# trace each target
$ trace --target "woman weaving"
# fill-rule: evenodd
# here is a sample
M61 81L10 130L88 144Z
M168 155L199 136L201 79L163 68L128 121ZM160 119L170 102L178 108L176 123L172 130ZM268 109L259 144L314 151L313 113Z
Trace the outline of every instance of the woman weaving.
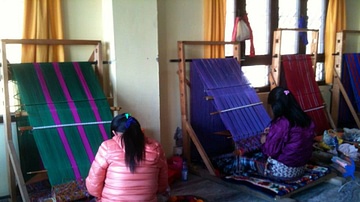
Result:
M271 106L273 114L273 118L269 127L265 129L260 139L261 145L261 152L249 154L239 155L233 158L232 170L232 174L240 174L239 172L250 170L261 176L266 176L267 178L281 180L294 180L302 176L305 171L305 166L311 157L312 153L313 138L315 137L314 128L315 130L315 125L311 119L301 108L290 91L281 87L276 87L269 93L268 102Z
M96 201L110 202L131 201L157 201L157 194L166 194L168 186L167 164L164 152L160 144L156 141L144 135L141 129L139 122L129 114L125 113L117 116L111 121L111 131L114 138L104 141L101 145L91 166L88 177L86 179L86 186L90 194L96 198Z

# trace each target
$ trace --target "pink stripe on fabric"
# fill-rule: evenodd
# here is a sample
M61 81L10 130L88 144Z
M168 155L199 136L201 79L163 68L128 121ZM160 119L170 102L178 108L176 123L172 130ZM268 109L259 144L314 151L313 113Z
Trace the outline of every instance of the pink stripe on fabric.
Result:
M87 96L92 109L95 116L96 121L100 122L102 121L97 107L93 97L88 86L86 81L82 73L78 62L73 62L74 67L77 74L82 85ZM104 140L107 140L108 138L106 131L103 124L98 124L98 126Z
M59 118L52 100L48 89L43 75L39 64L34 62L34 66L41 86L47 103L55 124L61 124L61 122ZM70 162L75 175L76 179L81 179L81 176L76 162L68 142L64 131L60 126L57 130L58 132L66 152Z
M73 116L75 123L81 123L81 120L76 107L69 92L66 84L63 77L59 67L59 64L54 62L53 65L54 69L59 81L61 87L66 98L68 104ZM90 162L93 162L94 158L94 154L93 153L90 145L88 140L83 126L77 126L77 128L80 134L80 136L82 140L83 146L84 146L88 157Z

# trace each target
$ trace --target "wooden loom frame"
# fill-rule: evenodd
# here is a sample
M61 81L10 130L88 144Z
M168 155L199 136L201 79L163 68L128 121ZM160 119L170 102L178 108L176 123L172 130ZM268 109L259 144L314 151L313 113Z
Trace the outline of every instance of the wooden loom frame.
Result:
M280 84L281 62L281 52L282 32L284 31L307 32L311 32L312 36L312 39L310 43L311 47L312 63L312 67L315 73L316 67L317 58L318 42L318 30L310 29L279 29L274 31L273 42L273 54L271 70L269 78L270 85L270 89L274 88ZM309 184L286 195L279 197L277 195L276 199L279 199L289 197L294 194L300 192L320 183L324 182L334 177L336 177L336 173L331 172L320 179L318 179ZM326 114L331 127L335 128L335 125L328 110L327 111L326 103L323 104Z
M208 170L211 175L216 176L214 168L207 155L204 149L198 139L195 132L192 127L189 121L189 117L188 104L187 105L188 99L188 92L187 87L190 86L190 81L186 77L186 64L187 60L185 54L185 46L195 46L218 45L225 45L227 44L234 45L234 57L240 62L240 42L211 41L177 41L178 51L178 57L180 60L178 64L178 71L180 91L181 116L182 127L183 149L185 158L188 160L189 164L191 164L190 146L190 137L197 149Z
M356 111L353 106L341 81L341 76L343 57L342 57L345 50L346 38L347 34L360 34L360 30L342 30L344 31L337 32L336 35L336 42L334 58L334 62L333 71L334 69L333 80L332 97L331 114L333 119L337 126L338 122L340 96L340 92L343 96L345 101L348 106L351 113L356 123L358 128L360 128L360 121Z
M310 31L312 32L312 36L313 40L311 42L311 52L313 55L312 61L313 65L314 73L315 71L317 58L318 36L318 30L308 29L278 29L274 31L273 40L272 55L273 53L272 62L270 76L269 78L270 88L271 89L275 88L280 83L281 61L281 54L282 32L284 31L306 32Z
M16 154L14 143L12 138L13 136L11 128L11 119L9 97L9 92L8 83L9 79L8 74L8 64L6 54L6 46L11 44L32 45L80 45L95 46L94 50L92 54L89 59L89 61L94 61L97 67L95 72L98 73L99 79L100 84L103 89L107 89L105 87L103 61L102 48L102 44L100 40L65 40L43 39L1 39L1 74L2 76L1 81L1 85L3 89L4 106L4 123L5 143L7 147L6 151L7 151L6 155L8 159L7 161L10 195L12 201L16 201L16 185L15 178L20 191L23 201L30 201L25 182L22 173L19 159Z
M186 77L186 64L187 60L185 56L185 46L198 45L213 45L234 44L234 56L239 62L239 64L241 60L240 55L240 42L221 42L199 41L177 41L178 49L178 56L180 60L178 69L179 83L180 87L181 115L182 126L183 144L184 154L185 158L190 160L190 139L192 140L204 162L209 174L201 172L199 168L196 172L201 176L237 190L245 191L265 200L277 200L290 197L292 195L300 192L316 185L332 178L336 176L336 173L330 173L320 179L315 181L310 184L300 188L288 194L281 196L275 196L275 198L271 197L264 193L252 189L245 185L241 185L229 183L223 180L216 176L214 168L202 146L197 137L196 134L191 125L188 118L189 114L187 102L188 102L188 95L187 88L191 85L190 81ZM187 161L190 163L192 161Z
M311 47L312 63L312 67L314 71L315 74L316 70L317 56L318 49L318 45L319 31L315 29L278 29L274 31L273 42L273 51L272 64L269 77L270 89L274 88L280 84L281 66L281 54L282 32L284 31L305 32L311 32L312 38L311 42L310 43ZM323 105L326 112L326 116L328 119L330 125L334 130L336 127L332 118L330 112L329 112L325 102L324 101Z

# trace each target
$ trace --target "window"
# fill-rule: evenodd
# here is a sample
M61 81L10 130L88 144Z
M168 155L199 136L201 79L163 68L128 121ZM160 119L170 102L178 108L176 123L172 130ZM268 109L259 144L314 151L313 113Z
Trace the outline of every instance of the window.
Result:
M247 13L250 24L253 31L253 35L256 57L249 57L250 49L250 41L246 40L243 44L244 48L242 56L245 59L242 63L242 69L249 80L252 86L260 91L264 91L269 89L268 75L270 66L272 61L272 53L273 31L279 28L299 28L299 18L302 17L307 21L307 29L319 29L318 60L316 71L316 79L319 83L324 81L324 30L327 2L327 0L239 0L228 1L226 2L235 4L236 15L241 16ZM310 47L304 45L296 32L284 32L281 39L287 43L282 43L282 54L289 54L302 53L300 54L310 53ZM224 34L231 37L232 32ZM234 18L231 19L233 24Z
M232 33L234 25L235 13L235 0L227 0L226 3L226 14L225 33L225 41L231 41L232 39ZM225 45L225 55L228 56L232 56L233 54L233 46L231 45Z
M22 38L23 14L24 0L0 0L0 27L4 28L6 29L1 29L0 35L0 39L18 39ZM21 45L7 45L6 50L7 60L11 63L19 63L21 60ZM17 106L16 89L14 83L10 80L8 84L9 87L10 111L13 112L17 109L16 104ZM3 110L3 106L0 109L0 115L4 114ZM1 96L0 100L2 104L5 97Z

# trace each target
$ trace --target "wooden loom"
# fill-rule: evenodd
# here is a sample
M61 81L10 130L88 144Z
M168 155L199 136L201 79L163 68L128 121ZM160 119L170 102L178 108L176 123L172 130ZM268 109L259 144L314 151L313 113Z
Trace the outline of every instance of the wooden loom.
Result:
M280 85L281 81L280 82L281 74L281 55L282 33L285 31L289 31L301 33L304 32L306 33L311 31L312 39L310 43L311 50L310 48L312 59L312 67L315 74L316 70L317 57L318 43L318 36L319 38L318 30L310 29L279 29L274 31L273 42L273 53L271 70L269 78L270 86L271 89L275 88L275 87ZM336 127L332 118L329 111L327 109L326 104L324 101L322 108L326 111L323 113L325 113L327 120L332 128L335 129Z
M338 124L339 113L340 95L342 95L355 121L358 128L360 128L360 121L357 113L353 106L345 89L341 81L341 76L343 61L343 55L345 50L346 38L347 35L352 34L359 35L360 31L358 30L344 30L336 33L336 44L334 58L334 65L333 67L334 71L333 82L332 97L331 114L334 121L337 126Z
M268 200L274 200L289 197L293 194L297 193L301 191L309 188L317 184L329 179L335 175L334 173L328 174L315 181L288 194L282 196L278 195L274 198L264 193L255 190L245 185L235 184L229 183L218 177L213 177L216 176L213 166L210 161L193 128L189 121L188 116L189 113L187 104L188 100L187 95L187 89L192 85L191 81L187 80L186 75L186 67L185 62L187 61L185 57L185 50L184 52L185 45L207 45L212 43L210 42L188 42L178 41L178 52L180 60L178 73L180 82L181 114L183 131L184 153L185 158L190 159L190 139L192 140L197 150L200 154L204 162L206 167L209 172L209 175L203 172L196 171L202 176L218 182L227 186L244 191L251 193L261 198ZM235 50L239 50L239 46L235 46ZM239 56L238 51L233 55Z
M190 86L190 82L187 78L186 64L187 60L185 55L185 46L194 46L217 45L223 45L230 44L234 45L234 56L240 63L240 42L208 41L177 41L178 51L178 57L180 60L178 66L178 70L180 93L181 115L182 128L183 144L183 149L185 158L191 163L190 146L190 139L192 140L208 170L211 175L216 176L215 171L213 166L209 159L209 158L201 144L198 139L189 121L189 111L187 101L188 103L188 87Z
M26 186L21 169L20 162L16 154L14 143L12 138L13 136L11 128L11 119L9 97L9 92L8 83L9 79L8 74L8 63L6 55L6 51L7 45L15 44L40 45L62 45L93 46L95 47L89 59L90 62L94 62L96 65L96 73L98 74L101 87L102 87L107 95L109 90L106 84L104 77L104 72L102 54L102 46L101 41L93 40L54 40L38 39L34 40L30 39L3 39L1 48L2 52L1 57L2 66L1 67L1 73L2 77L1 82L3 90L4 104L4 130L6 138L7 152L8 159L7 163L9 180L10 194L12 201L16 201L16 181L19 188L21 196L24 201L29 201L29 195L27 191ZM115 107L111 110L118 110L120 109Z
M270 84L270 88L272 89L279 85L280 84L281 62L281 53L282 35L283 31L289 31L302 32L306 32L311 31L313 40L311 42L311 52L313 55L313 68L315 72L317 58L318 36L318 30L302 29L279 29L274 31L273 40L272 55L273 53L271 69L271 74L269 78Z

